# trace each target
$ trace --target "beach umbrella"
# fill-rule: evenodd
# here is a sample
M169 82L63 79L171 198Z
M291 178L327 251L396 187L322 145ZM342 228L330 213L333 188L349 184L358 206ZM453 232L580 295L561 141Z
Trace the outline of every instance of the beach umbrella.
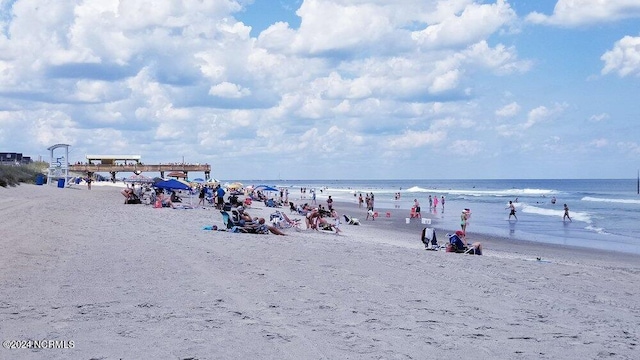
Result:
M237 190L243 188L243 184L239 182L235 182L233 183L228 185L227 187L228 189Z
M217 179L211 178L205 181L206 184L212 186L216 186L220 184L220 181Z
M259 185L255 187L254 190L259 191L257 190L264 191L273 191L277 192L279 191L277 188L266 185Z
M200 184L205 182L205 180L201 178L196 178L190 181L193 183L197 183Z
M188 183L174 179L170 179L168 180L164 180L156 182L153 186L158 188L170 190L191 190L191 186Z

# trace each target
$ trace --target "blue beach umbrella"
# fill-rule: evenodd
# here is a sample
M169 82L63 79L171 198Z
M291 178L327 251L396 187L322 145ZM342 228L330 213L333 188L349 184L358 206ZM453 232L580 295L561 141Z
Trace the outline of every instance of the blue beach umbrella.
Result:
M191 187L189 185L175 179L171 179L167 180L164 180L156 182L153 186L158 188L172 190L191 190Z

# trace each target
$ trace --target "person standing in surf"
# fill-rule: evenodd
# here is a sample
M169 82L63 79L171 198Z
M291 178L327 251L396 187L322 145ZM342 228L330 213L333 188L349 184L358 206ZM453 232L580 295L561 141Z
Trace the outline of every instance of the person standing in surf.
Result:
M568 218L571 223L572 221L569 215L569 209L567 205L568 204L564 204L564 209L563 222Z
M509 204L508 209L510 209L509 219L510 221L511 217L512 215L517 221L518 219L516 215L516 210L514 205L512 201L509 201Z

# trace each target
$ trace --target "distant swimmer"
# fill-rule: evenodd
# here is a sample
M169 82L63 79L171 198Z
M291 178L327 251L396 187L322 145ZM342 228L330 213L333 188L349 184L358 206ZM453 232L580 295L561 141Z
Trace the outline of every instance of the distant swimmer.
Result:
M515 207L512 201L509 201L509 206L506 208L510 209L509 218L510 221L511 217L512 215L517 221L516 211Z
M567 205L568 204L564 204L564 209L563 222L568 218L571 223L572 221L569 215L569 209Z

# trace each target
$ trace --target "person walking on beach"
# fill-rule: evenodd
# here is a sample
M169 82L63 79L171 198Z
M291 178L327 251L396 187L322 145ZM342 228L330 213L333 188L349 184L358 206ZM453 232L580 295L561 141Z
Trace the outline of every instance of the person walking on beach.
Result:
M567 205L568 204L564 204L564 209L563 222L568 218L571 223L572 221L569 215L569 209Z
M416 217L420 219L421 217L422 219L421 212L420 204L417 199L414 199L414 205Z
M442 210L444 211L445 202L445 198L443 194L441 197L441 202Z
M204 203L206 192L206 187L203 186L200 190L199 195L199 201L198 205L200 205L204 206L206 204Z
M509 201L509 204L508 209L510 209L509 219L510 221L511 217L512 215L517 221L516 211L515 207L512 201Z
M362 195L363 194L359 194L358 200L359 208L362 208L363 207L363 203L364 201Z
M333 200L331 196L332 195L329 195L327 201L326 199L328 211L330 211L330 213L333 209ZM314 203L315 201L315 192L314 194Z
M431 210L433 206L433 200L431 195L430 194L428 199L429 203L429 210Z

